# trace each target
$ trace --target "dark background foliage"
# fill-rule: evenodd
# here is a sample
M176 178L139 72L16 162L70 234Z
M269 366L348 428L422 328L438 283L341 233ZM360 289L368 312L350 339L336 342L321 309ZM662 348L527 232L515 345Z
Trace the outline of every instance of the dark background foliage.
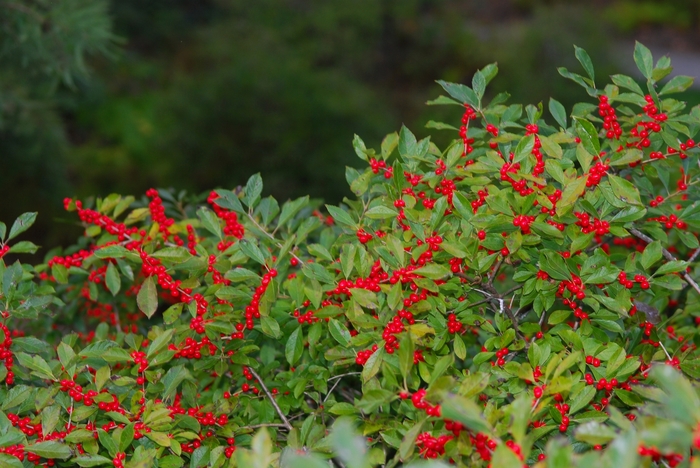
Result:
M500 70L490 92L510 91L514 101L538 103L555 94L566 106L584 97L577 86L557 76L558 64L577 70L572 43L587 49L602 75L617 72L631 57L631 39L638 39L665 52L694 53L700 19L700 1L598 1L575 4L563 1L358 0L354 1L272 0L118 0L0 0L0 219L7 221L24 211L41 211L34 239L48 247L74 236L78 228L62 212L62 199L67 196L104 196L114 191L139 195L152 185L197 193L216 187L235 187L257 171L262 173L267 191L281 199L308 194L335 202L348 195L343 166L357 164L350 142L356 132L371 146L403 123L418 131L429 119L455 121L460 113L424 105L439 93L436 78L466 83L475 70L497 60Z

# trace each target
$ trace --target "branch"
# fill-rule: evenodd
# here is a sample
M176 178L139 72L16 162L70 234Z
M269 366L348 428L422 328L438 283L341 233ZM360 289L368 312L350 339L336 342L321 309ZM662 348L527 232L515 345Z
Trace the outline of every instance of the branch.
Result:
M327 393L324 399L323 398L323 403L325 403L335 389L340 383L343 377L355 375L359 375L362 373L360 372L350 372L348 373L342 374L334 376L328 379L329 382L333 380L337 380L336 381L335 383Z
M247 217L254 225L257 228L265 235L273 241L278 248L282 249L283 246L282 243L277 240L274 235L270 233L263 227L257 222L250 212L246 212ZM289 254L299 262L299 265L304 265L305 263L304 261L290 250Z
M249 371L253 375L260 385L262 389L269 399L271 403L280 417L282 421L282 426L286 428L289 432L293 429L291 425L281 410L281 409L274 398L265 385L262 379L255 370L248 366Z
M700 295L700 286L686 271L682 271L681 275L685 280ZM636 228L632 228L628 231L638 238L648 243L654 242L654 240L637 229ZM667 249L663 248L662 247L662 255L669 261L678 261Z
M486 285L487 287L491 287L493 286L493 282L498 273L503 262L503 258L499 258L499 259L493 269L492 273L488 276L488 280Z
M287 428L288 427L284 424L274 423L263 423L265 424L261 424L246 426L243 427L246 429L254 429L266 427L268 427Z
M694 252L688 260L688 263L691 263L697 259L700 254L700 247L696 249L695 250Z

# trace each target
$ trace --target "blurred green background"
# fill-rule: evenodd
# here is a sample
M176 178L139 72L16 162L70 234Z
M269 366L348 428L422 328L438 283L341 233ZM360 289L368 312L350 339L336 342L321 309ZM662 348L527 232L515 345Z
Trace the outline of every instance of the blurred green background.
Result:
M506 90L512 94L511 102L536 103L555 96L568 107L585 96L579 88L556 74L557 65L579 71L573 52L573 43L588 50L600 77L620 71L620 61L631 62L633 39L693 54L700 22L700 0L655 1L457 0L89 0L0 0L0 219L9 222L22 211L40 211L33 239L46 247L70 241L80 231L72 217L62 212L63 197L103 196L113 192L140 195L152 186L197 192L242 184L255 172L262 172L266 191L281 199L309 194L334 203L349 194L344 178L345 165L360 166L350 144L355 132L371 146L404 123L420 136L429 134L423 127L429 119L458 122L459 110L424 106L426 101L441 94L435 79L469 83L475 70L497 60L501 71L488 90L493 94ZM444 142L453 135L435 135Z

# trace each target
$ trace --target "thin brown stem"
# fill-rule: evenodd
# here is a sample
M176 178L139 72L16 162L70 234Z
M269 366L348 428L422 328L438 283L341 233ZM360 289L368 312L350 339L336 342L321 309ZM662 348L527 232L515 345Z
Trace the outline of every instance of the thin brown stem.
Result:
M492 273L489 275L488 280L486 285L487 287L491 287L493 286L493 282L496 276L497 276L501 266L503 263L503 258L500 258L497 262L493 269Z
M686 271L682 271L681 275L686 282L700 295L700 286ZM640 239L648 243L654 242L654 240L637 229L636 228L632 228L628 231ZM669 261L677 261L676 257L672 254L666 249L662 247L662 255Z
M694 262L700 255L700 247L696 249L695 250L691 257L687 260L689 264L690 263Z
M246 429L254 429L266 427L271 427L286 428L287 426L283 424L275 423L267 423L263 424L259 424L255 425L245 426Z
M282 426L291 431L293 428L277 403L275 399L265 385L262 379L255 370L249 367L249 372L253 375L260 385L264 393L266 394L282 421Z

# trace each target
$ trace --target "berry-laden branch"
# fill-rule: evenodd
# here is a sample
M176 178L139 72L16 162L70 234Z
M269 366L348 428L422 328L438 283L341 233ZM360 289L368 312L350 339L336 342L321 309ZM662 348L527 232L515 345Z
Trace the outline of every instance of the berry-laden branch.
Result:
M685 280L689 284L693 287L698 294L700 294L700 286L686 271L682 271L681 275ZM628 231L640 239L648 243L654 242L654 240L637 229L636 228L632 228ZM666 248L662 248L662 253L664 257L669 261L677 261L674 255L670 253Z
M250 372L259 383L263 391L267 396L273 406L280 417L282 421L283 426L289 431L293 429L289 421L286 417L277 403L273 396L265 385L263 380L255 370L251 368L247 368Z

